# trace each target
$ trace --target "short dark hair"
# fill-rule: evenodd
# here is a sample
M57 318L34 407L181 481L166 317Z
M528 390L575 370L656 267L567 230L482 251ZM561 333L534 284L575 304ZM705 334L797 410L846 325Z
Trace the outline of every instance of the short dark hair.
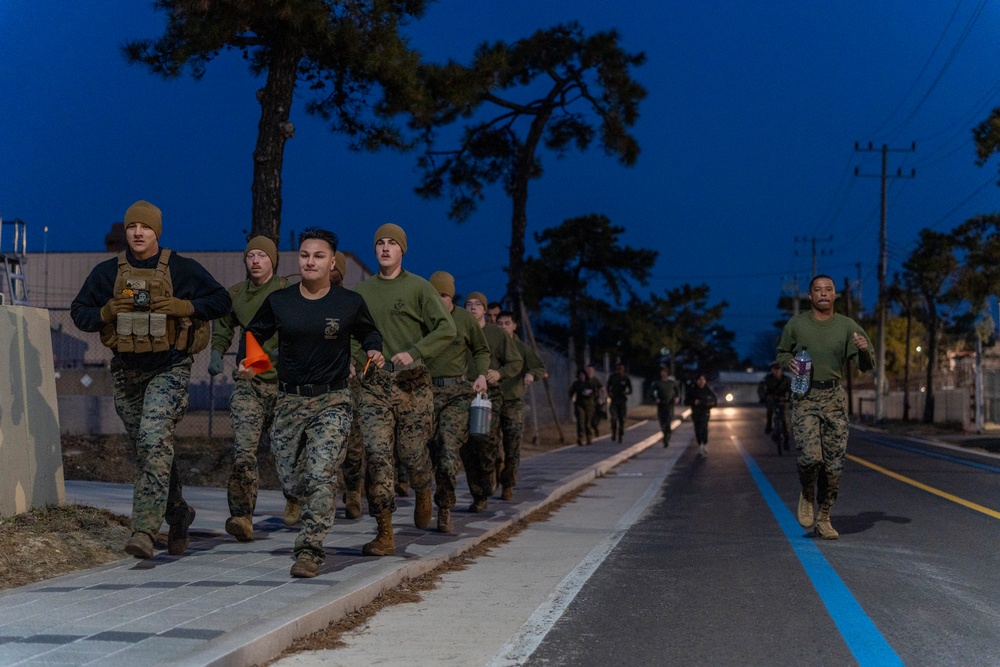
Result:
M336 253L338 246L338 238L334 233L322 228L314 227L310 227L303 230L299 235L298 240L298 244L300 249L305 240L316 239L324 241L330 246L332 252Z
M825 279L829 280L834 284L834 288L836 288L836 284L832 277L828 275L824 274L818 274L812 278L809 284L809 290L811 291L813 285L817 280L821 279Z
M517 318L515 317L513 312L508 310L501 310L497 315L497 320L503 317L509 317L514 324L518 324Z
M487 310L492 309L502 309L502 304L499 302L493 301L495 302L489 302L487 306Z

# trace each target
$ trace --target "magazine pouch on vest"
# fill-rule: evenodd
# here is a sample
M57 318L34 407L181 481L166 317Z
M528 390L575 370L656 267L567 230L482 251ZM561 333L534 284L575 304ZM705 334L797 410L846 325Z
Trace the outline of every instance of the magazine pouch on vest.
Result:
M187 317L179 318L149 311L149 305L155 296L173 296L172 281L168 266L171 250L163 248L155 268L138 269L128 263L124 250L118 254L118 271L113 294L128 293L134 297L135 311L119 313L115 323L106 325L101 329L101 342L106 346L119 352L136 353L162 352L174 348L194 354L206 348L210 339L210 328L209 323Z

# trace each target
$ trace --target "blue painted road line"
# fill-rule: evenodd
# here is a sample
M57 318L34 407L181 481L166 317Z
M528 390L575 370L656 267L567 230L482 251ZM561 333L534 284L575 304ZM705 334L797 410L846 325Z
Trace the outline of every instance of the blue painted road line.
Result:
M853 655L862 667L887 667L904 664L879 631L854 597L847 586L828 562L811 539L803 539L803 529L781 499L760 468L734 437L733 442L748 468L763 497L801 563Z

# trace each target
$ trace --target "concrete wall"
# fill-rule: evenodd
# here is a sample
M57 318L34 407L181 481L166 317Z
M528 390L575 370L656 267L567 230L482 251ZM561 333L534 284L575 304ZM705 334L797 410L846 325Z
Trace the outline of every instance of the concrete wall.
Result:
M939 389L935 391L934 416L934 423L958 423L966 430L974 428L975 417L972 402L972 389L967 386L951 389ZM853 392L854 414L865 420L874 418L875 402L874 390L856 390ZM899 420L903 418L904 392L894 391L885 395L883 406L885 419ZM926 394L918 391L911 391L909 398L910 407L909 419L913 421L922 421Z
M0 306L0 368L4 368L6 376L0 383L0 515L18 514L35 507L62 504L65 500L59 421L48 312L42 309L16 306Z

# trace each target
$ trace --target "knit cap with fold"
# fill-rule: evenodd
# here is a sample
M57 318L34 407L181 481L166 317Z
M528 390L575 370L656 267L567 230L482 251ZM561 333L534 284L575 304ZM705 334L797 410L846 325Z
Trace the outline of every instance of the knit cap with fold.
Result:
M385 223L378 228L375 234L374 243L377 244L380 239L389 238L395 241L400 247L403 254L407 252L407 239L404 230L399 226L393 223Z
M478 300L482 304L484 308L488 305L488 301L485 295L481 292L474 291L469 294L466 299L466 304L470 300L474 299Z
M131 223L140 223L152 229L157 239L160 238L162 230L162 214L160 209L146 200L139 200L130 206L125 213L124 224L126 230Z
M259 250L264 252L271 260L272 268L276 270L278 263L278 252L275 244L270 238L261 235L251 238L247 244L244 253L244 257L252 250Z
M429 281L439 294L445 294L453 298L455 295L455 283L454 278L450 273L443 271L437 271L430 276Z

